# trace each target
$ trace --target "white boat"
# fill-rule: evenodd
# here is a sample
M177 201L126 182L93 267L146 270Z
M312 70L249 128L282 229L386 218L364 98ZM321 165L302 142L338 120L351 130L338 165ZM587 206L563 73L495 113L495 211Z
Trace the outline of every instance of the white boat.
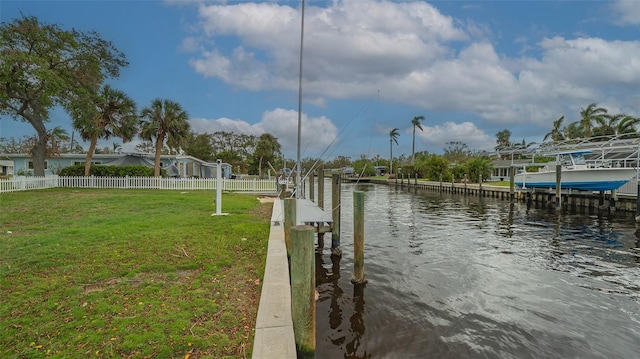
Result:
M533 172L521 171L514 176L514 182L516 186L523 188L556 188L556 167L559 163L561 167L561 189L571 189L589 191L604 191L617 189L624 185L636 175L638 169L627 167L597 167L588 165L583 155L590 152L573 152L557 154L557 162L548 163L537 172Z

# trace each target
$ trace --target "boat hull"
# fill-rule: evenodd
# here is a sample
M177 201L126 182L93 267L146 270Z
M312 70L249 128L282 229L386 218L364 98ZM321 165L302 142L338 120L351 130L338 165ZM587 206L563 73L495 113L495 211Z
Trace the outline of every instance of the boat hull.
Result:
M561 188L589 191L605 191L618 189L625 184L636 175L636 169L632 168L591 168L593 169L575 170L563 170L561 173ZM522 188L550 188L555 189L556 185L556 171L545 171L543 172L526 172L515 175L514 180L515 185Z

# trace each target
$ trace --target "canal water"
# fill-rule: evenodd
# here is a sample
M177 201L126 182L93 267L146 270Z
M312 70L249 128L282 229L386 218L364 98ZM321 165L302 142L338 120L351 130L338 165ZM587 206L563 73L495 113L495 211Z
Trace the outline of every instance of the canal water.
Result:
M529 208L524 204L478 197L402 190L393 186L366 184L342 184L342 258L330 255L331 236L327 234L325 249L316 253L316 277L319 296L317 303L317 358L638 358L640 354L640 250L640 243L633 216L622 213L607 215L554 212L546 209ZM368 282L365 286L354 286L350 281L353 271L353 190L365 191L365 272ZM331 207L330 183L325 197L326 209Z

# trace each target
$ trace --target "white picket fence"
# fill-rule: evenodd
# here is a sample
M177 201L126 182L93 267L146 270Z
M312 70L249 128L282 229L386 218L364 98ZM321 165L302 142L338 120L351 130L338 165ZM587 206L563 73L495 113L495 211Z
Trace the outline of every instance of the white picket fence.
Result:
M0 180L0 193L18 191L61 187L72 188L88 188L139 189L186 190L216 190L217 181L213 178L172 178L150 177L98 177L92 176L88 177L78 176L69 177L63 176L48 176L42 177L21 176L10 179ZM278 188L277 180L241 179L222 179L222 190L237 192L276 193Z

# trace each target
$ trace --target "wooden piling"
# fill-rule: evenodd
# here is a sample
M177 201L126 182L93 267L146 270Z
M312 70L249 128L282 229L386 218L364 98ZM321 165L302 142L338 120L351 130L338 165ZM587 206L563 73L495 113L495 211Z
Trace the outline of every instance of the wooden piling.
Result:
M318 201L317 203L319 208L324 210L324 169L319 167L318 172Z
M636 214L635 218L636 222L640 222L640 177L638 177L637 180L637 188L636 207Z
M296 198L284 198L284 231L286 248L288 257L292 256L291 255L291 228L296 225Z
M313 357L315 352L316 342L316 336L315 332L316 322L315 287L315 261L314 242L313 238L314 230L312 226L301 225L291 227L291 242L292 246L291 257L291 289L292 293L291 306L291 311L293 323L295 340L298 357Z
M514 202L515 196L515 168L510 166L509 171L509 186L510 202Z
M351 280L352 283L357 283L361 284L367 282L364 273L364 192L360 191L353 191L353 198L354 218L353 222L354 226L354 274Z
M309 180L308 178L309 186L309 198L313 203L315 200L315 191L314 184L315 176L314 171L311 171L309 175Z
M561 198L562 194L561 181L562 173L560 164L556 164L556 187L555 200L556 208L561 208Z
M331 248L332 254L341 255L340 242L340 230L341 192L341 176L335 173L332 177L332 218L333 222L332 237L332 244Z

